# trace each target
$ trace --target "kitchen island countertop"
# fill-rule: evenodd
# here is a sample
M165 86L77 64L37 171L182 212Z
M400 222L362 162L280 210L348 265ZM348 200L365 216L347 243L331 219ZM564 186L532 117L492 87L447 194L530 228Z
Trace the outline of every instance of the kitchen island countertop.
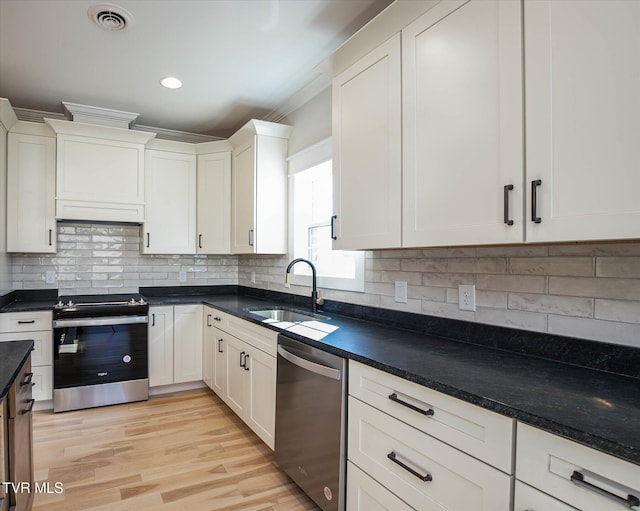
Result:
M18 374L20 369L31 353L33 346L33 340L23 340L17 341L0 342L0 400L5 397Z

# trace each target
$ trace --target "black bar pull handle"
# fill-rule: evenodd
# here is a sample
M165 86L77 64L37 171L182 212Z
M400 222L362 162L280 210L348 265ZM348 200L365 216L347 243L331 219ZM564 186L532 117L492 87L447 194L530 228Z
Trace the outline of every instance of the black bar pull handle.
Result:
M244 369L249 372L250 368L247 363L250 356L251 355L247 354L245 356L244 365Z
M201 250L203 248L202 245L202 234L199 234L198 239L198 246Z
M52 246L52 229L49 229L48 232L48 237L49 243L48 241L49 246Z
M27 408L21 410L20 413L23 415L31 412L33 408L35 401L35 400L36 399L32 398L26 401L28 404Z
M334 222L337 218L337 215L332 215L331 218L330 228L331 230L331 239L336 241L337 237L335 234L335 229L334 231L335 226Z
M150 233L148 233L146 234L147 240L146 247L149 248L150 248Z
M254 246L254 229L250 229L248 235L249 233L249 246Z
M578 471L574 471L570 477L571 481L577 485L594 492L609 499L631 508L640 506L640 500L637 496L629 494L626 499L588 482L584 480L584 475Z
M209 314L207 316L207 327L211 327L212 325L210 321L212 316L213 315Z
M514 189L514 184L504 185L504 200L503 198L504 206L504 211L503 216L505 224L511 226L515 223L513 220L509 218L509 192Z
M20 382L20 386L23 386L31 384L33 387L34 383L32 381L33 376L33 372L27 372L29 373L25 373L25 378L24 380Z
M18 324L34 324L35 322L35 320L20 320L19 319Z
M542 185L542 180L538 179L531 181L531 221L535 223L541 223L542 219L537 215L537 188Z
M218 341L218 353L223 353L222 345L223 339L224 338L219 338Z
M240 364L239 362L240 367L245 368L245 353L244 351L240 353Z
M392 393L387 397L391 400L410 409L419 413L426 416L433 416L435 412L430 408L426 410L420 408L398 398L397 393Z
M397 454L393 451L387 454L387 458L389 459L419 479L424 482L429 482L433 480L432 476L428 473L424 475L415 470L404 463L397 458Z
M152 322L151 326L154 327L155 325L155 313L153 313L152 316Z

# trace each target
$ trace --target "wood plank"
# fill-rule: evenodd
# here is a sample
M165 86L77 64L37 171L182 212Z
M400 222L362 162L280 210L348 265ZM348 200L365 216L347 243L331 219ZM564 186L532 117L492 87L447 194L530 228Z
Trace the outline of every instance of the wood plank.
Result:
M272 451L209 389L197 389L183 392L151 397L148 401L54 414L50 411L34 412L34 461L37 481L49 483L51 489L57 481L63 485L63 493L36 494L33 511L184 511L236 510L241 511L318 511L317 506L276 466Z

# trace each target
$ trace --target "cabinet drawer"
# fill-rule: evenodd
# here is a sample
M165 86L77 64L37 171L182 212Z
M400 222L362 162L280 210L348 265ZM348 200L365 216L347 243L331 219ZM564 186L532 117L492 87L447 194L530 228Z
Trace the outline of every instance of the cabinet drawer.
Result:
M410 511L414 510L389 491L350 462L347 462L347 503L346 508L350 511Z
M427 435L416 429L385 414L354 398L349 396L348 459L414 508L431 511L509 511L511 502L511 477Z
M254 324L248 321L240 319L231 315L226 315L226 331L230 334L265 352L271 356L275 357L277 353L277 332L271 330Z
M48 330L52 329L52 317L50 311L38 311L34 312L28 312L6 313L0 314L0 332L6 333L13 332L22 332Z
M517 480L515 484L514 507L514 511L577 511L576 508L567 505L560 501L553 498Z
M500 415L409 381L356 362L350 361L349 393L363 401L414 427L479 459L509 474L513 473L513 449L515 420ZM427 416L419 411L430 413Z
M0 333L0 342L21 340L30 339L34 340L34 349L31 356L33 366L52 365L52 330L46 331L39 331L24 333L15 332L9 333Z
M205 326L212 326L220 329L224 331L228 331L227 330L228 319L229 315L209 306L204 306L204 321Z
M32 367L33 377L32 381L34 384L32 388L32 397L37 401L44 401L52 399L53 373L52 375L53 369L51 365L46 366Z
M621 511L626 500L640 499L640 466L622 460L530 426L518 423L516 458L516 478L583 511ZM572 480L572 474L576 478L583 477L584 481ZM602 490L608 493L603 495ZM640 506L631 508L640 509Z

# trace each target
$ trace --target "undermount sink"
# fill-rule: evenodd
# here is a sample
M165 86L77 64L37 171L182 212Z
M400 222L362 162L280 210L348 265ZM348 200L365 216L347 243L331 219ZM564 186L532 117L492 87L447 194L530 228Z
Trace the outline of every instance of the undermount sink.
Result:
M281 307L267 307L269 308L253 309L249 309L248 312L266 319L278 322L282 322L299 323L307 321L320 321L328 319L327 317L315 314L298 311Z

